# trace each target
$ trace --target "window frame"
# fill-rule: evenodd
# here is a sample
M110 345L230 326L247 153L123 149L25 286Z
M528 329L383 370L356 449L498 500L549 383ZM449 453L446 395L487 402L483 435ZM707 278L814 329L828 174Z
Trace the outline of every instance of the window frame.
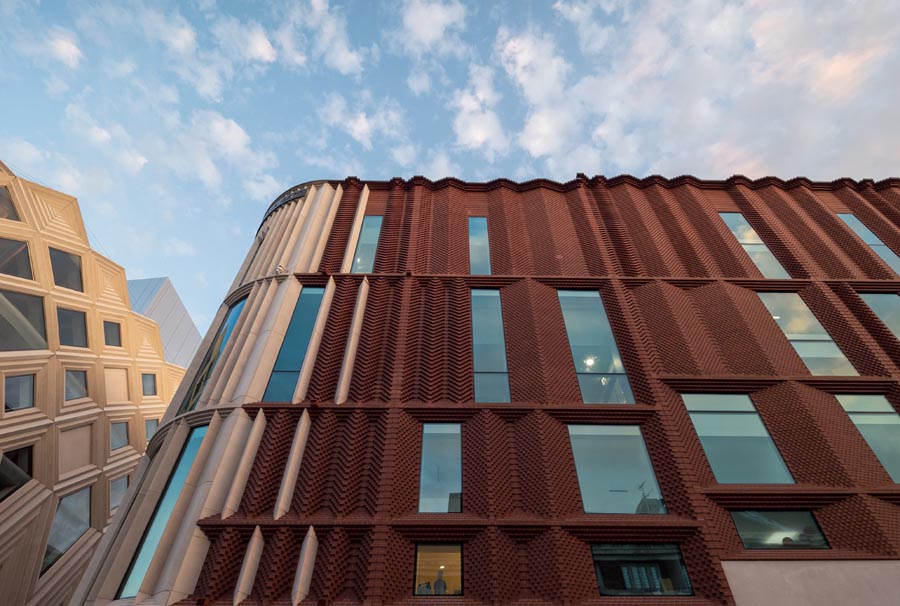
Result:
M415 541L414 564L412 583L412 595L416 598L427 598L425 599L453 597L460 598L465 598L465 545L463 541L455 542L433 541L425 540L427 541ZM439 595L435 594L418 594L416 591L417 587L416 582L418 576L419 554L419 546L459 546L460 574L460 593Z

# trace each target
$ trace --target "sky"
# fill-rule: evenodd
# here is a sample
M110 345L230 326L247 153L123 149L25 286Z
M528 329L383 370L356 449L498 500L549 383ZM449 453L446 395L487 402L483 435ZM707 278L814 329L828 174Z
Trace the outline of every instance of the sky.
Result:
M730 177L883 178L900 175L900 1L575 0L468 2L444 0L217 2L213 0L136 2L0 0L2 87L0 95L0 159L21 176L78 197L93 247L125 267L128 278L170 276L200 330L204 333L242 261L268 204L289 186L315 179L455 176L467 180L550 178L566 182L578 174Z

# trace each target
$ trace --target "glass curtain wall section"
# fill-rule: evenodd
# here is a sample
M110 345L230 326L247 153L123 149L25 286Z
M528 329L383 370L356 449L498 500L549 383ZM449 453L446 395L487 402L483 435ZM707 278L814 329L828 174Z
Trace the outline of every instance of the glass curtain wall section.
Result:
M472 289L471 296L474 384L475 402L490 402L503 403L510 402L508 371L500 292L495 289Z
M423 425L422 452L420 478L419 513L461 513L462 483L461 424L427 423Z
M718 214L765 278L780 279L787 279L791 277L742 214L737 212L722 212Z
M682 397L717 482L721 484L793 484L794 480L748 395L744 394L693 394L683 393Z
M851 213L837 213L838 217L893 270L896 274L900 275L900 257L892 250L854 215Z
M204 357L179 411L179 414L194 409L212 373L228 342L230 336L241 314L247 299L243 298L234 304L229 310L223 322L214 337L207 352Z
M488 221L486 217L468 217L469 256L470 265L469 273L473 275L488 275L492 274L490 256L490 249L488 231Z
M33 278L28 247L28 243L10 239L0 238L0 273L30 280Z
M0 219L3 219L15 221L20 221L20 219L13 204L9 191L5 186L0 186Z
M759 297L812 375L837 375L854 376L858 374L854 367L797 293L789 292L759 292Z
M559 290L558 295L583 401L587 403L611 403L634 404L634 398L599 291Z
M606 596L679 596L692 595L692 588L679 546L675 544L593 544L591 548L600 594Z
M894 336L900 339L900 296L894 293L859 293L859 295L885 325L890 329Z
M324 287L307 286L302 288L267 386L263 400L269 402L291 402L304 362L310 338L313 331L324 294Z
M136 596L167 524L170 518L207 431L207 426L199 426L191 430L182 451L152 516L143 537L116 596L116 599Z
M351 273L372 273L383 219L382 216L374 215L368 215L364 217L351 269Z
M43 302L43 298L11 291L0 290L0 351L36 350L47 349Z
M895 483L900 483L900 416L883 395L841 394L836 397L860 433Z
M74 254L52 248L49 249L54 282L58 286L78 291L83 291L81 257Z
M732 511L731 515L744 547L749 550L778 549L829 549L828 544L811 512L807 511Z
M663 514L667 512L640 428L635 425L569 425L568 429L585 513Z
M52 524L49 537L41 567L41 574L45 573L90 527L91 523L90 511L91 507L91 488L87 487L65 496L60 499Z

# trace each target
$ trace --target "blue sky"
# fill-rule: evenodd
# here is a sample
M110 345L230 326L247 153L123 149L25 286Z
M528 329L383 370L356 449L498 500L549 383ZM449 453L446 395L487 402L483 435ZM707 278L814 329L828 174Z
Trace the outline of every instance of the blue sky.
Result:
M201 331L205 330L241 262L268 203L283 190L304 180L357 176L374 179L418 175L483 180L499 177L572 179L576 173L724 177L732 175L880 178L900 175L900 2L848 2L672 0L587 0L470 2L447 0L245 2L37 2L0 0L3 93L0 97L0 158L19 174L78 197L94 247L124 266L130 278L170 275Z

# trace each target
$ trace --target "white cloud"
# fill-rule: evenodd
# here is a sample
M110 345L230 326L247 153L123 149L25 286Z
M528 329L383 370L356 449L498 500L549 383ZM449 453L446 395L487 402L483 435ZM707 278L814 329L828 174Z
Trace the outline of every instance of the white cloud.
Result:
M346 19L341 12L330 7L328 0L310 0L309 8L305 22L310 29L313 39L313 50L316 56L322 58L327 66L345 75L357 75L362 72L363 52L352 48L348 36Z
M196 256L197 252L192 243L178 238L169 238L162 242L163 253L167 256L189 257Z
M407 84L411 91L417 96L429 92L431 87L431 80L426 70L418 68L411 72L407 79Z
M406 0L401 8L402 16L402 27L398 35L398 39L403 49L410 55L419 56L426 53L449 54L462 55L465 47L459 35L465 28L466 7L457 0L442 1L438 0Z
M240 21L234 17L226 16L219 19L212 25L212 32L222 49L229 55L245 62L253 62L272 63L277 57L277 53L262 26L254 20Z
M61 27L54 27L47 31L46 50L50 56L68 67L73 69L77 68L83 58L83 54L78 45L78 41L76 35L71 31Z
M416 146L410 143L404 143L391 148L391 156L397 164L405 167L413 163L418 153L418 150Z
M462 173L460 166L450 158L449 154L444 149L438 149L432 151L429 155L427 162L416 169L416 174L422 174L432 180L438 180L445 177L457 176Z
M326 96L320 108L319 117L325 125L341 130L354 139L367 150L373 149L373 137L379 136L395 140L405 137L405 125L401 108L397 103L389 99L385 99L376 104L366 102L365 98L351 109L346 100L341 94L333 93Z
M453 126L457 145L467 149L481 150L489 161L493 162L497 155L504 155L508 148L508 140L499 118L494 108L501 99L494 87L493 80L493 70L486 66L472 65L470 69L469 87L454 92L450 107L456 111Z
M595 9L600 9L606 13L612 12L616 5L609 6L607 3L588 0L557 0L553 5L554 9L566 19L575 25L580 49L585 55L597 55L603 51L613 34L613 27L599 21L592 20Z
M254 200L267 201L271 201L280 193L286 189L282 184L269 174L262 174L253 178L245 179L243 183L244 189Z

